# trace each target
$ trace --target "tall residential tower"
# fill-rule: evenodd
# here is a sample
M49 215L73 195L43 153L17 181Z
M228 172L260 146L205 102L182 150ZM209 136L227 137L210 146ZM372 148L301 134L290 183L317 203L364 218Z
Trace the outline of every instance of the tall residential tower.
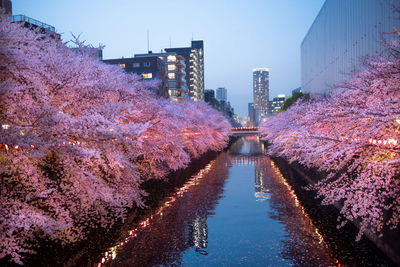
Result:
M191 47L177 48L166 48L165 51L168 52L174 52L183 57L185 61L186 69L186 80L188 88L190 98L196 101L204 101L204 46L202 40L196 40L191 42Z
M227 101L227 89L222 87L216 89L216 99L220 101Z
M258 108L260 111L260 116L262 117L268 114L269 89L269 69L267 68L257 68L253 69L253 98L254 108Z

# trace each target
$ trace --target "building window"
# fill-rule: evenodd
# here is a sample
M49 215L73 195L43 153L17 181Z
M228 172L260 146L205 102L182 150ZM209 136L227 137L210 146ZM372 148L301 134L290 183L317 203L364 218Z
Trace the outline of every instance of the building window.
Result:
M151 65L151 63L149 62L144 62L144 67L150 67Z
M168 78L171 79L175 79L175 73L168 73Z
M136 62L138 63L133 63L133 68L139 68L140 67L140 63Z
M151 79L152 77L152 73L143 73L142 76L144 79Z
M126 65L124 64L120 64L118 65L122 68L125 68Z
M172 96L177 96L177 92L176 89L170 89L169 91L169 95Z
M168 55L170 56L167 56L167 62L176 62L176 56L172 55Z
M168 71L172 71L176 70L176 66L173 64L168 64Z

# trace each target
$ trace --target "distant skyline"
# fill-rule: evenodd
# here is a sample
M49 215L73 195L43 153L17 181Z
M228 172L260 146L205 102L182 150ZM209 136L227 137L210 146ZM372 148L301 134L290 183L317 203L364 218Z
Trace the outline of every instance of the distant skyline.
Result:
M205 64L205 89L215 89L222 86L228 89L228 99L239 116L247 116L247 104L253 101L252 90L252 68L270 68L270 98L283 94L290 95L292 90L300 86L300 45L307 32L323 4L325 0L286 0L214 1L208 0L202 1L174 0L166 1L156 0L151 2L122 0L118 1L92 0L85 1L13 0L13 15L23 14L51 25L55 27L57 32L61 33L63 41L71 40L71 33L77 35L81 34L81 39L95 46L99 44L106 45L103 54L104 59L127 57L131 57L135 54L147 52L147 31L149 31L149 48L154 52L160 52L163 48L173 47L189 47L191 40L204 40Z

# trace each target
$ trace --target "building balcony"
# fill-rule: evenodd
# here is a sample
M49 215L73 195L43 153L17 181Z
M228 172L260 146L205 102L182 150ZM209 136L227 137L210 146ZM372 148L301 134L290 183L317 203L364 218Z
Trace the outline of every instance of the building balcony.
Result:
M187 73L181 70L177 70L176 73L176 75L181 76L185 76L186 74Z
M24 15L13 15L12 18L11 22L19 22L28 23L34 26L42 28L48 30L52 32L55 32L55 27L39 21L32 18L28 17Z
M179 87L181 88L177 88L178 92L182 93L187 94L187 92L188 92L186 87Z
M184 68L187 66L181 61L177 61L176 64L177 68Z

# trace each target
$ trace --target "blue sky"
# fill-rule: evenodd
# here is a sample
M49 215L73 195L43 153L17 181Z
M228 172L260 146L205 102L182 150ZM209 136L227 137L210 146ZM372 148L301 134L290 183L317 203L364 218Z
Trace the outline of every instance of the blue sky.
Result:
M78 34L90 45L104 44L103 58L131 57L136 53L147 53L147 30L150 36L150 50L157 52L170 46L170 39L172 47L188 47L192 38L204 41L205 65L205 89L215 89L219 87L226 87L228 91L228 99L239 116L247 116L247 103L252 102L252 68L270 67L270 98L282 93L290 96L291 90L300 86L300 44L323 4L324 0L249 0L245 1L207 0L200 1L184 0L159 0L147 1L125 0L91 0L81 1L75 0L65 1L43 0L12 0L14 15L23 14L51 25L61 34L64 41L71 40L71 33Z

